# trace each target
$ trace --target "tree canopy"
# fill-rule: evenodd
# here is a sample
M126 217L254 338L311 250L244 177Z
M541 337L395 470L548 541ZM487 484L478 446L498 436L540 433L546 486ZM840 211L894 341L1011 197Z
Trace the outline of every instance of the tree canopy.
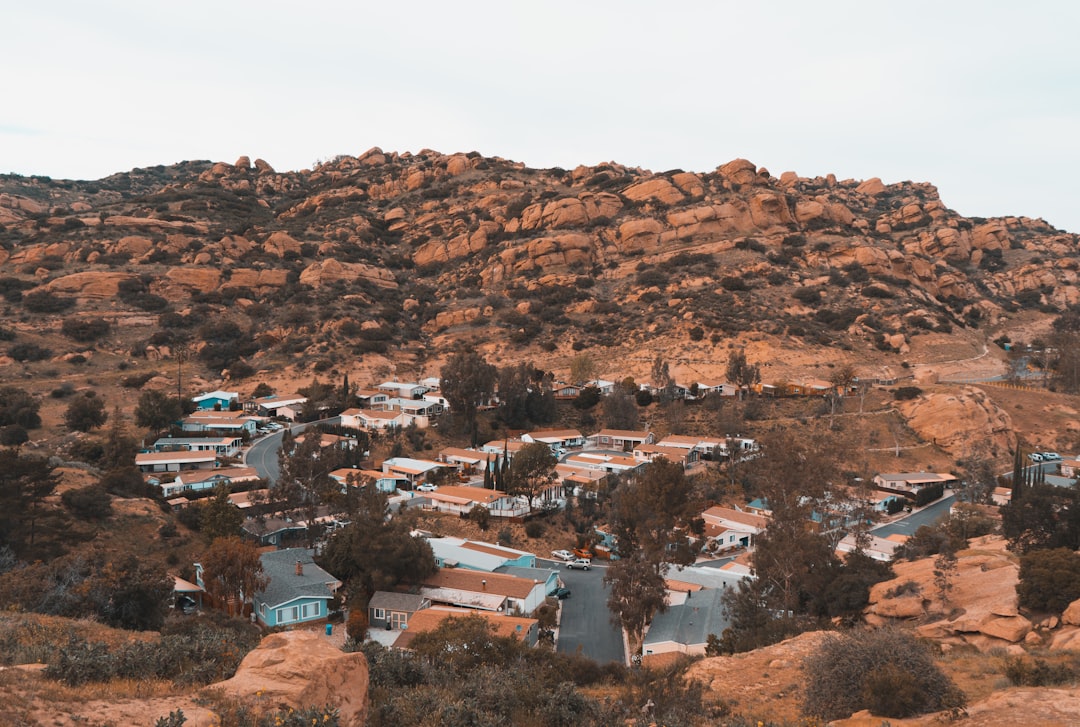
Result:
M473 350L461 350L451 356L440 372L440 389L449 404L451 416L469 429L472 443L477 442L477 431L476 420L479 407L489 401L493 397L497 372L495 366L487 362L481 354Z

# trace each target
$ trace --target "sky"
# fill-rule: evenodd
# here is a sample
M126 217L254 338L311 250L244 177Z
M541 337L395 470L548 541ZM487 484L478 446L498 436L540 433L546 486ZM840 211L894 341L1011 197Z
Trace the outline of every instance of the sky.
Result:
M121 0L37 0L0 6L0 59L5 69L0 107L0 172L91 180L129 169L196 159L233 162L242 155L265 159L279 171L303 169L341 154L357 155L376 145L386 151L478 152L539 167L591 165L611 161L645 169L708 172L735 158L746 158L777 176L790 169L800 175L933 183L947 206L969 217L1038 216L1060 229L1080 233L1080 58L1075 41L1080 3L1039 1L773 2L654 2L591 0L534 2L295 2L228 0L169 3Z

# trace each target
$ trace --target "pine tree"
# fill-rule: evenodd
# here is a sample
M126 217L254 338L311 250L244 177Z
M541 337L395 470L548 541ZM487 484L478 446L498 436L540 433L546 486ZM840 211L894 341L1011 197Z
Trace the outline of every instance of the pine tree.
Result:
M1023 454L1019 444L1015 451L1012 476L1012 493L1011 500L1015 502L1022 498L1024 487L1025 470L1023 460Z
M483 483L484 489L494 489L494 485L491 470L491 466L490 455L485 462L484 478Z

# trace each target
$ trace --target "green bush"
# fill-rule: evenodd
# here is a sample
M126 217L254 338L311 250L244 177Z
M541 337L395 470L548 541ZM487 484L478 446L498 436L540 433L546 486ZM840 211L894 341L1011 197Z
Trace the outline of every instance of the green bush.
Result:
M13 346L9 349L8 353L11 358L19 362L35 362L47 359L52 355L52 350L33 343L24 342Z
M61 327L61 332L66 336L78 342L87 343L97 341L108 333L111 327L108 321L98 317L92 318L71 317L64 320Z
M894 393L894 399L898 401L909 400L915 399L923 393L922 389L916 386L901 386L896 389Z
M1034 550L1022 556L1020 562L1019 581L1016 588L1019 607L1033 611L1040 612L1062 613L1074 601L1080 598L1080 555L1069 548L1052 548L1054 549Z
M804 662L804 673L809 676L805 688L803 708L806 714L828 720L845 718L858 711L869 708L877 717L904 718L919 714L965 706L965 696L935 663L930 652L910 635L898 629L878 629L831 636Z
M65 311L76 305L73 299L63 297L47 291L36 291L22 296L22 302L27 311L38 313L57 313Z
M545 529L542 523L536 520L531 520L525 524L524 529L527 537L535 539L540 537L544 534Z
M73 515L84 520L103 520L112 515L111 497L103 488L97 485L91 485L85 487L64 491L61 496L62 503Z

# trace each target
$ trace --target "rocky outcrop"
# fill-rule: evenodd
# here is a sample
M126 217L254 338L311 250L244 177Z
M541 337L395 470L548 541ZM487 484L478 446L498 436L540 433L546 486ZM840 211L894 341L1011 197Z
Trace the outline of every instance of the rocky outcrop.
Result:
M44 285L43 289L51 293L71 295L81 299L106 299L116 296L120 282L133 279L134 275L127 273L99 272L95 271L71 274L55 279Z
M927 393L913 400L897 403L897 407L907 420L908 425L925 441L933 442L957 457L966 456L977 442L985 442L989 439L992 446L997 452L1006 452L1014 446L1013 426L1008 413L999 408L985 392L972 387L963 387L955 393Z
M258 701L272 705L282 704L294 707L321 706L328 705L339 710L340 724L346 727L361 727L366 723L369 677L366 659L361 653L343 653L318 632L300 630L269 635L245 657L232 678L208 687L244 701Z
M392 273L387 270L360 263L342 263L333 259L329 259L314 263L303 270L299 277L299 282L318 288L329 283L340 282L352 283L362 278L381 287L392 288L398 287Z
M524 230L553 229L585 226L602 220L606 223L622 209L622 203L618 196L606 193L583 193L577 197L560 199L544 204L531 205L522 212L520 228Z

